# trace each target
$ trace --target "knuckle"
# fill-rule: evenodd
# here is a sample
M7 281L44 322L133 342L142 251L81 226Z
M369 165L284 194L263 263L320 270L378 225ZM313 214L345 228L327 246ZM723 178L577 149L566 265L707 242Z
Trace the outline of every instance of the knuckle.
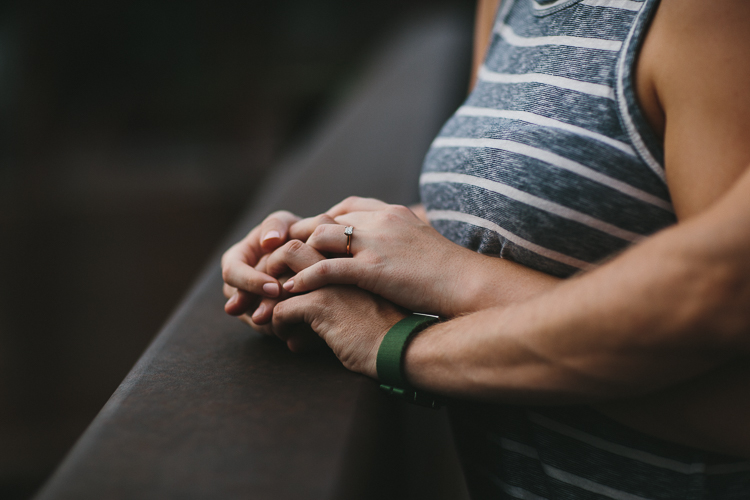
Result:
M275 322L283 322L286 316L287 308L287 304L285 304L285 301L280 301L273 307L272 314L273 318Z
M223 281L227 282L230 280L232 273L232 266L230 265L225 265L222 269L222 277Z
M320 227L320 225L327 224L335 224L335 222L334 218L327 214L321 214L318 218L318 226L316 227Z
M387 224L392 224L398 221L400 218L397 213L395 213L391 211L384 211L379 214L381 221Z
M325 227L322 225L318 225L313 231L311 235L311 238L316 239L318 239L322 237L325 231Z
M221 261L223 267L228 262L229 262L237 257L234 257L238 254L238 250L243 243L242 241L241 241L234 244L227 249L222 255Z
M300 253L303 249L304 243L299 240L291 240L285 244L285 251L284 249L285 254L292 255Z
M361 199L361 197L357 196L349 196L344 200L343 205L346 206L351 206L357 204Z
M402 205L391 205L390 207L393 213L394 213L401 216L406 215L411 212L406 206Z
M273 212L266 217L265 221L272 220L277 220L275 219L291 216L291 212L284 210L281 210Z
M322 260L324 261L320 261L317 265L317 274L322 277L330 274L332 270L331 265L329 260Z
M261 225L261 231L259 235L261 238L266 231L273 229L277 229L283 225L283 216L279 212L275 212L265 218Z

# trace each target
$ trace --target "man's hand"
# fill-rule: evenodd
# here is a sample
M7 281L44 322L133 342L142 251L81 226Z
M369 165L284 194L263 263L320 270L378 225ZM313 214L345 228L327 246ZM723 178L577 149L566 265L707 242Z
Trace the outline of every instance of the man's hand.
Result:
M324 340L347 369L364 374L377 380L376 362L378 349L383 338L390 328L407 315L406 311L375 295L352 286L330 286L303 295L292 297L277 304L273 312L273 328L277 335L288 343L292 340L300 337L300 324L306 324ZM294 343L289 347L294 349Z

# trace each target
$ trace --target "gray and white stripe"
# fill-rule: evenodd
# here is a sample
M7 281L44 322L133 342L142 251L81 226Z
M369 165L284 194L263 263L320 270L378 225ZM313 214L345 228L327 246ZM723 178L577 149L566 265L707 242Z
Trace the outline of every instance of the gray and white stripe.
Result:
M647 125L631 84L638 48L659 0L590 0L570 1L503 0L488 54L477 76L480 83L433 143L419 183L429 221L447 237L460 244L492 253L502 244L502 256L528 267L564 278L580 270L591 270L629 245L676 222L660 157L659 141ZM496 496L532 500L563 498L608 498L616 500L642 500L684 493L691 497L745 500L750 478L750 462L724 458L661 440L612 422L586 407L521 409L494 406L457 428L466 448L488 450L491 460L481 463L467 459L467 477L480 483L477 491L492 491Z
M686 463L663 457L630 447L624 446L601 438L569 426L533 412L529 412L528 417L530 421L547 429L616 455L632 459L646 464L684 474L706 473L711 474L725 474L744 471L750 471L750 462L745 461L726 464L708 465L700 462L692 463Z
M643 5L643 2L638 2L631 0L583 0L581 4L593 7L600 7L618 9L634 12L639 12Z
M432 148L446 148L450 147L463 148L487 148L498 149L522 155L542 161L558 168L564 169L647 203L671 212L673 209L670 203L635 187L591 169L579 163L546 150L508 140L477 138L445 137L439 137L432 143Z
M643 4L642 2L638 2L631 0L582 0L579 4L594 7L599 7L625 10L635 12L639 11ZM570 1L571 0L557 0L543 5L542 5L535 2L532 4L534 9L539 12L552 9Z
M586 262L564 254L541 246L526 240L514 234L495 223L485 219L469 214L456 211L444 210L429 210L426 214L429 221L433 222L442 220L466 223L492 231L500 235L507 240L521 247L550 259L581 270L590 270L596 267L594 264Z
M513 84L536 83L547 85L570 90L593 96L615 100L615 91L609 86L577 80L569 78L541 73L532 73L518 74L493 72L484 66L479 69L478 80L482 82L505 84Z
M429 172L421 174L420 185L443 183L454 183L475 186L507 197L561 217L571 220L627 241L632 242L640 241L644 236L618 227L562 205L538 197L501 183L482 178L469 175L446 172Z
M549 465L540 461L541 466L544 470L545 474L562 482L591 492L606 496L614 500L651 500L644 497L620 490L580 476ZM496 436L490 436L502 449L514 452L536 460L540 460L538 452L535 448L526 445L503 437L498 439Z
M558 36L549 36L525 37L517 35L511 27L503 23L496 25L495 32L501 36L509 45L521 47L532 47L548 45L554 45L617 52L622 48L622 42L597 38L579 37L562 35Z
M497 109L468 106L462 106L455 114L461 116L500 118L522 121L543 127L558 129L581 136L590 138L608 145L617 149L631 156L636 156L634 149L627 144L599 133L577 126L529 112Z

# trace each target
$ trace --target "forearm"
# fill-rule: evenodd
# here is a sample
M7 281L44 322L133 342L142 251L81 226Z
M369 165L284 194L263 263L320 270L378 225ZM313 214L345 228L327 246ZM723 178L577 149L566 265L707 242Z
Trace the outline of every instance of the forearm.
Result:
M515 306L485 310L430 328L414 340L406 354L406 374L415 386L441 393L507 401L531 401L543 403L583 402L635 396L664 388L707 371L747 351L746 333L750 327L747 306L750 301L750 272L746 256L750 248L750 236L737 229L750 227L750 180L747 176L719 203L704 214L653 237L586 275L562 283L549 292Z

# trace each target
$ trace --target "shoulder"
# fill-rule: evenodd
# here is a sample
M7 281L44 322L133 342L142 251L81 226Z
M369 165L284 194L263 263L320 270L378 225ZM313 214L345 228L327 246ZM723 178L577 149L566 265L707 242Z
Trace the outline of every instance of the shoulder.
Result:
M750 35L750 3L746 0L662 0L643 46L638 66L639 90L644 88L644 106L648 108L649 90L664 113L664 140L667 175L678 215L691 215L704 209L729 189L750 164Z

